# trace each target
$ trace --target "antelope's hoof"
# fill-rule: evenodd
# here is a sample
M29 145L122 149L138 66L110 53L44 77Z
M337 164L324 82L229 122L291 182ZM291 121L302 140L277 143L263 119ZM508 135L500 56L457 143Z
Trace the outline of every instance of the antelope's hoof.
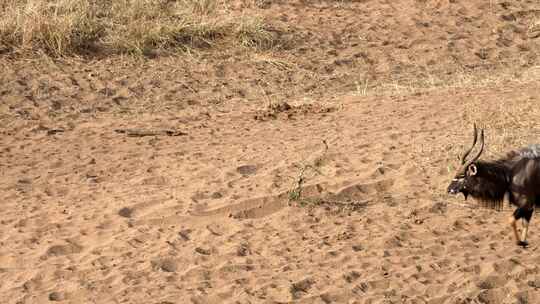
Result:
M527 245L529 245L527 241L519 241L518 240L517 245L522 247L525 248L529 246Z

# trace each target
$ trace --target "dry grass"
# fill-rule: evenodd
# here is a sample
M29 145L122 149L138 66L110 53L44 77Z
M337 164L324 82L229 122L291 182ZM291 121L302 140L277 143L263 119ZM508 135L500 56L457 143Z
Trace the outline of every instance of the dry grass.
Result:
M511 148L516 148L533 143L536 143L540 134L540 129L537 124L540 113L537 100L532 98L529 95L525 94L512 100L501 98L486 100L479 98L470 98L462 101L466 109L462 114L462 118L463 125L470 129L473 123L477 123L481 127L486 129L486 142L489 142L489 147L487 153L494 157L500 156L505 153ZM520 73L519 77L512 73L503 74L498 74L498 77L485 78L483 82L463 83L462 89L486 86L497 87L501 90L504 90L505 85L512 82L525 84L536 83L540 80L540 66L525 70Z
M79 54L86 55L100 53L122 53L147 55L162 51L175 52L190 49L208 48L221 41L228 41L233 44L258 49L268 49L276 46L276 35L263 20L254 16L244 16L240 18L221 17L227 8L216 0L182 0L178 1L156 0L26 0L0 0L0 53L23 53L42 52L55 57Z
M445 135L447 139L437 138L437 144L422 146L422 151L416 151L418 158L416 163L432 176L446 176L442 187L447 187L447 180L453 177L455 171L459 166L459 158L465 149L471 145L473 134L472 127L474 122L486 131L485 148L481 158L487 160L499 159L512 150L538 143L538 139L540 135L540 129L537 125L537 121L540 114L540 110L537 106L537 101L524 95L513 100L501 98L487 100L479 98L464 99L461 114L456 119L457 124L455 129L449 130ZM433 189L443 197L444 188ZM477 144L473 153L479 148ZM423 144L418 141L418 145ZM442 175L444 171L447 175Z
M537 124L540 113L536 99L532 98L526 93L511 100L504 98L492 98L486 101L481 95L461 100L462 110L456 120L459 124L448 135L456 144L443 147L445 158L450 165L448 170L453 173L457 157L461 155L472 139L472 127L474 122L486 131L486 146L482 157L486 159L496 159L503 156L512 149L517 149L537 142L540 135L540 129ZM532 70L527 76L523 76L523 83L534 83L540 79L540 67L536 67L536 73ZM504 91L504 83L502 79L498 82L493 81L492 86L498 85ZM428 151L427 155L433 154L433 151Z
M491 71L484 71L480 72L468 71L459 72L442 78L438 75L424 75L416 77L408 77L403 79L387 80L380 82L370 81L369 78L360 76L356 83L353 95L360 96L369 96L373 95L386 96L401 96L415 94L419 94L443 90L460 92L465 89L480 88L490 87L510 82L518 82L525 83L540 80L540 66L534 66L530 68L521 70L518 75L514 70L502 66L497 69L495 74Z
M475 89L497 90L502 93L507 85L515 89L516 84L536 86L540 78L540 65L520 71L519 75L510 70L506 72L502 71L490 74L462 74L450 79L433 78L427 79L415 79L397 84L365 84L361 82L357 84L356 95L376 95L407 96L435 93L444 95L453 94L467 96L456 102L455 111L456 117L454 127L444 131L444 137L433 137L431 144L426 144L426 137L418 137L413 139L414 152L410 154L410 158L427 174L436 177L440 177L447 173L449 178L454 174L458 164L458 159L466 148L471 144L473 122L486 131L486 144L482 159L495 159L505 155L508 151L532 144L537 143L540 136L540 129L537 122L540 115L540 110L537 99L533 98L528 94L518 95L512 99L503 96L486 99L481 90ZM463 93L474 89L474 94L468 95ZM445 179L444 187L448 186ZM445 191L437 188L436 191Z
M467 110L464 114L464 120L468 126L472 126L474 121L486 130L486 143L489 143L486 153L487 157L497 158L503 155L511 149L517 148L538 142L538 138L540 134L540 129L537 125L537 119L540 114L536 101L527 98L509 101L507 100L496 100L488 102L477 100L467 102Z
M277 46L279 40L276 33L275 33L265 24L263 19L255 17L256 18L243 18L237 26L236 31L236 35L238 40L242 46L253 48L266 49L270 49Z
M535 38L539 36L536 36L540 34L540 19L539 19L532 21L531 24L530 23L528 30L530 37L534 37Z
M26 1L4 0L0 9L0 13L3 17L0 21L0 49L7 51L17 48L43 50L52 55L59 55L92 48L95 43L104 34L104 28L98 21L95 10L91 8L91 4L87 1L59 1L52 3L44 1Z

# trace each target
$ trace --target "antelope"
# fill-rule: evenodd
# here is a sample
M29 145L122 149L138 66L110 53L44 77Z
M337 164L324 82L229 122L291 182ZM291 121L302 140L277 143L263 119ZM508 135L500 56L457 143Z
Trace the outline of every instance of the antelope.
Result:
M512 150L503 157L493 161L479 160L484 148L484 129L480 130L480 147L477 153L467 161L466 159L478 142L478 129L474 123L473 144L463 154L460 159L461 165L448 187L447 192L452 195L463 194L465 199L470 196L484 203L485 206L500 210L507 195L510 204L517 207L509 219L517 245L524 247L528 246L527 237L528 229L535 207L540 205L540 145L532 145L516 150ZM518 233L517 224L518 219L522 219L522 232L520 237Z

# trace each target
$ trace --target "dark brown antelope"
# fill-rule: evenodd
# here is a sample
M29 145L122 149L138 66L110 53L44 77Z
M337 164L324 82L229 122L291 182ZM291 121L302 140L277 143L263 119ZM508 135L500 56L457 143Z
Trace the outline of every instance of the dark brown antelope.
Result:
M517 207L510 219L511 224L517 244L524 247L528 245L527 239L528 227L536 205L540 205L540 145L533 145L509 152L505 157L492 161L483 161L479 159L484 149L484 130L482 129L480 135L480 147L477 153L467 161L466 159L475 146L478 140L478 130L474 124L474 137L472 146L461 156L461 165L447 189L448 193L453 194L463 193L466 200L470 196L481 201L485 206L501 210L505 195L507 195L509 202ZM523 228L520 239L516 224L518 219L522 219Z

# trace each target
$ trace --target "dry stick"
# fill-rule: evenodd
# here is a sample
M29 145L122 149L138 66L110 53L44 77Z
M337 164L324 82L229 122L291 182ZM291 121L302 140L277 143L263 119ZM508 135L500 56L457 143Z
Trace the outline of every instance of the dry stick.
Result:
M302 189L304 184L306 180L305 173L308 168L314 171L318 174L323 175L314 165L309 164L301 167L299 176L296 180L296 185L293 189L289 191L289 201L296 201L300 199L302 195ZM325 139L322 141L324 145L324 149L322 155L315 160L314 163L319 163L325 156L329 148L327 141Z
M369 207L373 207L373 206L378 204L376 203L371 203L371 200L355 201L350 202L346 201L332 200L320 200L322 201L315 202L314 205L321 206L336 207L340 209L340 211L355 211L368 209Z
M296 186L290 191L289 192L289 201L295 200L299 200L302 194L302 187L305 181L304 173L307 167L302 167L304 168L301 168L300 174L296 182Z
M179 136L188 135L185 132L177 130L172 130L166 129L158 130L136 129L115 129L114 131L118 133L122 133L125 134L130 137L134 137L155 136L162 136L160 135L169 136Z
M266 100L267 106L268 107L270 108L272 105L271 101L269 97L264 90L260 84L257 84L262 93Z

